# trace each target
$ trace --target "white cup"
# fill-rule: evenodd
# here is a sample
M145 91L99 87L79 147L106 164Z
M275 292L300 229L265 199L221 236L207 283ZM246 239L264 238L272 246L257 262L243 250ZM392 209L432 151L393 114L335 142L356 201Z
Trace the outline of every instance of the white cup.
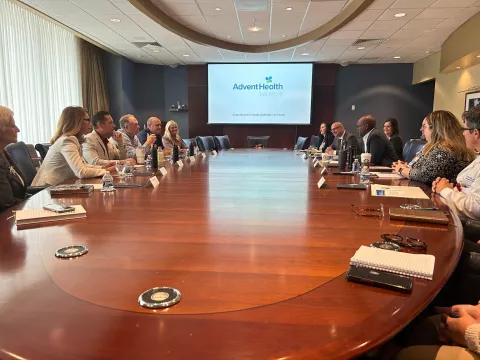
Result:
M369 153L362 153L361 156L361 163L363 164L364 161L367 160L370 162L371 162L371 154Z
M337 155L337 150L333 150L333 155Z
M143 148L139 148L135 149L135 152L137 164L144 164L145 162L145 149Z

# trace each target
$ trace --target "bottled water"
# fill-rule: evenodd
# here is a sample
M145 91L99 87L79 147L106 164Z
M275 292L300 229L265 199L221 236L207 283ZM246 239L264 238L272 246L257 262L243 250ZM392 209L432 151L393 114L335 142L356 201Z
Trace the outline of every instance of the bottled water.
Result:
M146 169L149 170L152 168L152 156L150 155L148 155L146 161Z
M102 192L108 192L115 191L115 189L113 186L113 178L109 171L108 172L107 170L102 179Z
M352 165L352 172L355 173L359 173L360 171L360 164L358 160L359 159L355 159Z

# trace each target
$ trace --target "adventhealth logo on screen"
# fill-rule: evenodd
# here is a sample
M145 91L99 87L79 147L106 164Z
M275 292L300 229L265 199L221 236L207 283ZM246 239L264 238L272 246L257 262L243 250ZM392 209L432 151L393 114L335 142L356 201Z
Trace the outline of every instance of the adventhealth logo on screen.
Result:
M233 87L233 90L283 90L283 85L280 83L273 83L273 81L272 76L269 76L265 77L265 83L252 84L244 85L243 83L239 84L235 83Z

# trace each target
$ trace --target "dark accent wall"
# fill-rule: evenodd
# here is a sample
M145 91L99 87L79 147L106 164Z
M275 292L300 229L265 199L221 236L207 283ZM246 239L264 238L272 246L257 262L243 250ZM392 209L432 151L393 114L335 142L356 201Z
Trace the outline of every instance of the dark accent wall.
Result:
M158 117L163 120L165 120L165 86L164 68L163 66L143 64L135 64L134 74L134 89L135 109L134 114L139 122L141 129L146 123L147 119L153 116Z
M411 138L419 138L421 122L426 115L433 110L434 82L430 82L412 86L413 64L374 64L372 65L352 65L340 68L338 72L335 93L335 120L343 123L347 130L358 135L356 128L356 123L361 116L371 114L377 119L377 128L383 129L383 122L390 117L396 118L399 123L401 137L405 141ZM352 104L356 107L352 112Z
M311 125L302 126L282 125L208 125L208 85L207 66L188 66L188 73L189 122L190 137L212 135L228 135L233 147L247 147L247 136L270 135L269 147L276 148L292 148L298 136L310 136L318 133L321 122L326 121L331 122L333 118L335 81L338 64L314 64L314 70L312 121Z
M184 105L188 106L189 102L188 93L188 72L186 66L180 66L175 68L168 67L164 67L164 75L165 113L165 121L174 120L179 125L180 131L180 136L183 138L189 138L189 112L173 112L169 111L172 105L176 106L179 101L180 105Z

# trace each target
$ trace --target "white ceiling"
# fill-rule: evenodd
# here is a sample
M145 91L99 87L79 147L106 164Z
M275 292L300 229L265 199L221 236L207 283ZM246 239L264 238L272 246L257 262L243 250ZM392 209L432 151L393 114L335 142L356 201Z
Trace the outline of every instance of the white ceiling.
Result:
M69 27L136 62L164 65L191 64L214 62L282 62L297 61L339 63L344 61L352 63L376 63L415 62L431 53L438 51L445 40L453 31L480 10L480 0L377 0L354 20L330 36L305 46L277 52L255 54L235 52L197 44L181 38L160 26L138 10L126 0L21 0ZM260 11L237 11L234 0L155 0L156 4L176 20L198 31L219 39L246 44L260 44L273 43L301 35L322 25L340 12L348 2L344 0L256 0L267 4L267 9ZM376 46L367 46L363 51L352 45L357 39L387 38L385 42ZM162 45L162 50L140 49L130 42L155 41ZM253 18L263 30L259 32L252 32L247 29L253 25ZM398 13L407 13L402 19L393 16ZM292 7L292 11L287 11L286 7ZM119 19L119 23L110 20Z

